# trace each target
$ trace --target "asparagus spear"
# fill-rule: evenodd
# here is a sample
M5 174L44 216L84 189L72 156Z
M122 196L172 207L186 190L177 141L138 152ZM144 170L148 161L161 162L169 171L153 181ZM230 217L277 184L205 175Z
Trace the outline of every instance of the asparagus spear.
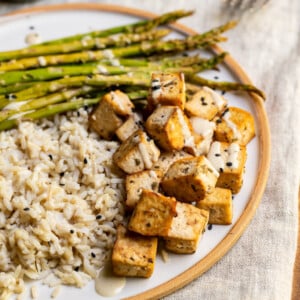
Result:
M21 113L21 112L30 111L50 105L65 101L77 96L91 92L93 88L86 86L80 88L63 91L56 93L54 93L28 101L14 101L10 103L6 106L4 110L0 111L0 122L4 121L4 120L9 118L14 115Z
M178 52L188 50L193 50L199 48L206 48L220 41L225 40L221 37L207 38L203 39L199 35L192 38L187 38L183 40L178 39L163 41L149 41L138 44L125 47L102 50L94 51L85 51L76 53L53 55L34 57L20 59L7 62L3 62L0 66L0 71L4 71L21 70L40 67L51 66L62 64L77 63L84 63L92 61L99 61L103 59L112 59L118 57L130 57L143 55L148 56L157 53L163 53Z
M16 83L38 81L51 80L61 78L67 76L73 76L97 74L112 75L122 74L139 70L162 70L166 68L178 68L191 66L197 64L205 64L206 60L202 59L197 56L192 57L180 57L175 59L163 60L160 62L141 62L137 60L115 60L115 66L111 66L104 63L91 63L80 65L64 65L55 67L39 68L31 70L25 70L5 72L0 75L0 85L10 85ZM129 64L129 67L125 66Z
M18 83L7 86L1 87L0 85L0 98L2 94L3 95L7 95L23 90L32 86L35 84L37 84L36 82L32 82L20 83L18 81Z
M165 25L174 22L179 19L185 17L192 15L194 12L192 11L179 10L163 14L151 20L145 20L141 21L131 24L127 25L123 25L108 29L80 34L75 35L50 41L40 44L41 45L62 44L70 41L81 40L86 40L91 39L97 37L106 37L117 34L122 33L140 33L151 30L161 25Z
M252 85L239 83L235 82L223 82L210 80L199 76L194 74L189 74L185 77L187 81L194 84L203 86L207 86L211 88L214 88L225 91L241 91L252 92L258 95L263 99L265 100L266 98L265 93Z
M79 40L72 41L61 44L45 45L40 45L33 47L29 47L12 51L0 52L0 61L4 61L12 59L18 59L28 57L33 57L52 54L77 52L82 50L99 49L104 49L108 47L124 47L131 44L136 43L147 40L154 40L159 39L165 36L171 32L167 29L160 29L158 30L148 31L137 34L122 34L117 36L113 36L101 38L89 39L81 41Z
M80 99L69 102L51 105L44 107L46 108L39 109L33 112L28 112L24 114L20 115L15 115L15 116L1 122L0 123L0 131L11 129L19 124L21 120L25 121L27 120L31 121L53 116L57 114L69 111L78 109L85 106L90 106L98 103L101 99L101 93L97 98L87 99ZM136 99L138 100L142 98L144 94L144 90L140 93L136 92L128 93L129 98L133 101Z

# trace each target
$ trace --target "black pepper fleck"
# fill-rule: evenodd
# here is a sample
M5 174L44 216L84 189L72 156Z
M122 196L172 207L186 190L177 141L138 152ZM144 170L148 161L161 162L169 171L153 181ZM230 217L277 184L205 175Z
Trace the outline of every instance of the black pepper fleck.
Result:
M222 119L218 119L217 118L216 123L220 124L218 123L222 123Z
M100 220L102 217L102 215L97 215L96 218L98 220Z
M220 173L223 173L224 169L223 171L223 168L219 168Z
M73 234L74 232L73 228L72 230L71 228L70 233Z
M29 211L30 209L31 208L27 207L22 210L26 211Z
M214 76L214 79L217 80L220 78L218 76Z
M84 164L87 164L88 162L87 158L84 158Z
M218 153L215 154L216 157L220 157L222 155Z
M96 256L97 255L93 252L91 252L91 255L94 259Z
M78 272L79 270L79 266L78 266L74 268L74 271Z
M223 94L221 95L225 95L226 93L227 92L223 90L221 93Z
M65 174L65 172L62 172L59 174L62 178Z
M48 156L51 161L53 160L53 157L50 153Z
M227 161L226 166L231 167L232 166L232 162L228 162Z

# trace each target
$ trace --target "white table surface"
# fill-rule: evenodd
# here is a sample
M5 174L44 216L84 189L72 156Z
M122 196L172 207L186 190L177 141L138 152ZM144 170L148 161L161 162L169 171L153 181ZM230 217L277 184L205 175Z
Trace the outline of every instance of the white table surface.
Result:
M214 300L237 299L281 300L290 299L291 295L293 268L296 245L297 223L297 198L299 185L300 159L300 141L298 129L300 125L300 110L299 106L300 90L300 0L294 0L284 1L280 0L271 0L267 5L255 13L244 16L236 29L227 34L229 41L223 46L244 68L254 83L267 93L266 109L268 113L272 136L272 160L269 179L265 194L253 220L233 249L205 274L182 289L165 298L169 300L180 299L210 299ZM180 21L199 32L220 24L229 19L228 15L224 12L224 1L218 0L203 1L197 0L119 0L85 1L80 2L94 2L115 4L147 10L158 14L168 11L181 8L188 9L196 9L196 14L189 18ZM46 4L79 2L67 0L43 0L14 4L0 1L0 15L20 8Z

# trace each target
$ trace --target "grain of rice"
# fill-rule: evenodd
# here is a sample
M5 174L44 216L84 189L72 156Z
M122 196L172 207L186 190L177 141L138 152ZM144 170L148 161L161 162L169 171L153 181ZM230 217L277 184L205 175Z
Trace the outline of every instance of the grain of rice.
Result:
M55 299L58 295L61 289L61 286L56 286L58 287L55 287L51 294L51 298Z
M34 285L31 287L31 298L33 299L37 299L38 295L37 287Z

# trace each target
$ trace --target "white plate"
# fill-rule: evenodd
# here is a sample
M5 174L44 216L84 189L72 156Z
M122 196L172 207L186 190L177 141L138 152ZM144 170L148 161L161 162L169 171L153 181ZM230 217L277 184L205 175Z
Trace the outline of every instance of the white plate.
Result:
M234 196L234 211L233 224L229 226L221 226L213 225L212 229L206 231L199 244L198 251L192 255L170 255L169 261L165 262L158 256L153 276L149 279L128 279L125 287L121 293L109 299L117 299L131 297L138 299L146 299L163 295L169 293L186 284L204 272L225 254L236 241L252 218L263 192L267 178L269 163L269 136L268 125L261 99L255 96L251 97L240 93L226 93L225 97L229 100L230 106L237 106L249 111L255 116L256 122L257 137L247 146L248 154L244 184L239 194ZM0 50L7 50L26 46L25 37L28 33L37 32L44 41L64 36L92 30L106 28L134 22L150 14L133 10L127 12L125 8L112 6L84 4L75 4L73 5L54 6L50 8L36 8L31 11L10 18L4 19L0 22ZM206 77L213 79L228 81L236 81L236 75L245 82L249 79L230 57L227 61L229 66L222 65L219 71L204 72ZM94 282L90 282L87 286L82 289L64 286L56 299L70 299L75 300L84 299L95 300L106 299L95 293ZM38 284L39 299L50 299L51 289L45 286ZM176 28L181 31L189 30L180 26ZM172 36L183 36L179 33Z

